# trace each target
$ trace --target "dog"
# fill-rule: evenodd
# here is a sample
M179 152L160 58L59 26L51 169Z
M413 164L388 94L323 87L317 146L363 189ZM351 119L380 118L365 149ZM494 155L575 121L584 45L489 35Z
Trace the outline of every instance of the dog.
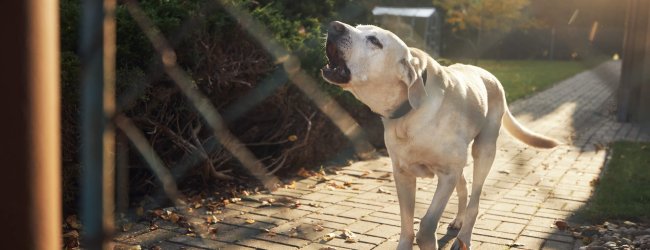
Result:
M322 76L326 81L350 92L360 101L381 117L384 127L385 144L392 162L400 210L401 228L398 249L412 249L414 239L421 249L438 249L436 232L441 215L455 187L459 199L458 212L450 227L459 230L452 249L471 249L471 237L479 209L479 201L483 185L495 158L497 137L502 124L511 135L528 145L540 148L553 148L561 143L555 140L530 131L517 122L508 109L503 87L496 77L484 69L475 66L459 64L444 67L422 50L408 47L401 39L391 32L372 25L351 26L335 20L329 24L325 48L328 62L321 70ZM417 177L432 177L438 175L438 184L430 206L421 221L418 233L414 234L413 221ZM467 184L462 172L465 165L470 144L474 167L471 197L468 202Z

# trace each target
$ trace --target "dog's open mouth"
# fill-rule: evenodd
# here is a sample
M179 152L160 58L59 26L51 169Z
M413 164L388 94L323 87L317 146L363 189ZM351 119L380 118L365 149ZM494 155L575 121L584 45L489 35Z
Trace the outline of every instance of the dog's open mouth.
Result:
M350 70L349 70L341 53L333 41L330 41L328 38L326 45L326 53L328 60L328 64L322 68L322 74L325 79L333 83L342 84L348 83L351 78Z

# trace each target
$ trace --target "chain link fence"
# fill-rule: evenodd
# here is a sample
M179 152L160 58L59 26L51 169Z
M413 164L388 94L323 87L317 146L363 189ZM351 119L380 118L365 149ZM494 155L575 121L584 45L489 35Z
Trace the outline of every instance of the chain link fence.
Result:
M215 102L197 82L191 71L178 63L179 59L175 50L177 43L195 24L200 13L180 21L182 29L170 39L166 36L137 1L127 0L120 3L127 11L153 48L155 56L161 63L162 73L171 80L167 89L178 89L185 100L174 104L187 105L187 112L194 114L187 124L178 124L172 129L160 123L166 114L162 114L159 121L133 116L126 111L137 99L146 87L137 85L125 91L118 100L114 100L116 75L115 65L115 1L101 1L84 3L82 22L82 65L84 69L82 81L86 88L82 95L83 116L82 133L82 218L84 226L84 243L89 249L106 248L110 241L114 218L113 211L116 205L112 197L117 197L117 207L122 210L128 208L128 171L129 157L125 155L125 141L129 141L148 165L153 175L161 185L164 196L176 206L183 206L185 198L177 185L177 177L200 165L208 181L228 180L232 178L232 169L224 169L218 164L233 159L267 189L272 190L283 184L276 174L291 161L287 158L292 154L300 154L309 143L314 130L322 128L312 123L316 115L321 114L331 122L350 143L359 158L373 157L375 150L367 131L323 88L314 74L303 67L299 56L286 49L269 28L272 23L263 23L256 19L244 5L225 0L200 2L199 10L207 12L217 9L225 11L249 37L266 53L273 65L264 78L257 79L257 84L243 81L249 88L241 97L230 101L228 105L217 107ZM300 91L318 110L296 108L287 111L303 120L295 122L303 125L301 134L286 137L284 132L270 131L266 141L244 141L233 132L238 129L230 125L260 105L277 91L282 91L287 82ZM164 134L183 154L174 156L180 159L173 162L165 161L154 145L159 138L156 134ZM250 147L283 144L292 143L279 154L260 155L252 151ZM370 4L347 4L338 9L338 15L343 18L359 15L359 6L370 8ZM429 38L422 38L415 33L410 39L422 44ZM162 78L156 72L144 76L149 80ZM118 129L117 143L114 142L113 126ZM202 43L206 50L213 49L208 41ZM216 72L207 82L220 78ZM149 124L147 129L138 124ZM257 60L265 56L250 59Z

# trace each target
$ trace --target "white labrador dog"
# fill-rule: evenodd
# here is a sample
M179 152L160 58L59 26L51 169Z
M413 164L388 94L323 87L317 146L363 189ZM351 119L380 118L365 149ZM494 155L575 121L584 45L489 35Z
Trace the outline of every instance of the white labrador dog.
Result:
M469 65L456 64L448 67L443 67L423 51L409 47L393 33L375 26L367 25L352 26L336 21L329 24L326 51L329 62L321 71L324 79L350 92L373 111L382 117L386 147L392 160L401 216L401 233L398 249L411 249L415 237L420 249L437 249L436 232L441 215L455 187L459 198L458 212L450 227L460 229L452 248L467 249L471 247L471 237L479 209L479 201L483 185L495 157L497 137L502 123L511 135L529 145L541 148L551 148L557 146L559 142L528 130L516 121L508 110L502 85L492 74L481 68ZM414 235L413 221L416 186L416 177L433 177L438 175L438 185L430 206L421 221L418 235ZM467 204L467 184L462 172L467 160L468 146L473 142L471 150L474 161L474 168L471 198Z

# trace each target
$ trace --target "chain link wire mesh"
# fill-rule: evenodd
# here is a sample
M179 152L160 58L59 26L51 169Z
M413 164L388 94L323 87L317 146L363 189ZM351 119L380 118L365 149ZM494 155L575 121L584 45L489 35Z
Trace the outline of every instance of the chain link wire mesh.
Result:
M286 164L286 156L269 161L267 165L248 148L253 143L244 143L228 128L227 124L236 120L258 105L285 84L289 82L299 89L340 131L350 141L360 158L367 158L373 156L375 150L358 122L334 100L334 98L320 88L316 79L302 68L299 57L290 52L277 42L267 27L254 18L249 12L236 5L224 0L208 1L201 9L207 12L222 7L271 57L277 68L270 71L267 77L241 97L225 107L217 108L207 96L200 91L190 73L179 65L174 47L175 41L183 37L196 21L194 16L184 20L180 30L172 39L166 38L160 30L148 16L137 1L129 0L123 2L129 13L154 48L156 56L160 58L164 72L173 82L200 117L199 125L191 124L193 130L200 130L203 122L209 128L212 134L213 143L205 143L198 140L194 131L194 141L184 144L188 153L171 168L167 167L146 136L147 132L139 128L134 122L139 117L129 117L123 112L143 90L146 86L137 86L123 94L116 116L113 121L133 145L149 166L155 176L162 185L163 194L177 206L183 206L183 197L177 186L175 177L204 161L208 161L216 150L225 149L254 177L268 189L273 190L283 184L275 174ZM315 113L307 113L297 110L307 125L304 137L308 138L312 127L311 121ZM340 16L352 16L359 10L347 5L338 11ZM211 166L207 175L222 179L229 178L218 171L216 166ZM420 44L424 44L426 39L415 33L411 39ZM297 154L307 141L288 150ZM151 75L150 78L160 77Z

